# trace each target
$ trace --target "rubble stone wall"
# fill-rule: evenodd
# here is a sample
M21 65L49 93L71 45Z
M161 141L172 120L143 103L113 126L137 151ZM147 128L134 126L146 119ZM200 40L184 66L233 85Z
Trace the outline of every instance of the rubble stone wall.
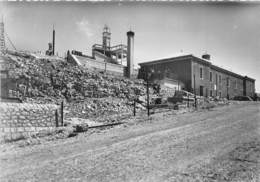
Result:
M18 103L0 103L0 141L16 140L20 138L25 138L44 130L45 131L50 131L56 128L55 111L59 108L57 105L45 104L40 104Z

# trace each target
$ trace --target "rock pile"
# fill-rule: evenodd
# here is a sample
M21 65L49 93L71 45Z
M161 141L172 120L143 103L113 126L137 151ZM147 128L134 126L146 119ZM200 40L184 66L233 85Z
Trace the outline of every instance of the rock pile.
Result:
M132 112L131 104L134 98L145 98L141 101L144 103L146 98L146 88L143 80L133 79L129 79L122 77L110 75L81 68L70 64L64 60L56 59L37 58L24 53L22 54L7 54L5 58L9 60L11 66L10 67L9 74L16 86L15 91L19 93L20 98L25 102L38 103L50 103L59 104L64 99L66 102L67 117L75 116L85 118L106 113L119 113ZM150 94L154 93L153 89L150 89Z
M23 98L35 98L40 97L41 99L46 97L47 101L60 98L65 98L69 101L73 101L88 98L94 98L113 97L130 99L137 95L145 95L145 87L142 80L132 80L122 77L118 77L95 72L74 66L64 61L56 60L58 61L51 61L43 59L25 58L10 56L9 57L14 65L10 70L9 74L17 84L17 89Z

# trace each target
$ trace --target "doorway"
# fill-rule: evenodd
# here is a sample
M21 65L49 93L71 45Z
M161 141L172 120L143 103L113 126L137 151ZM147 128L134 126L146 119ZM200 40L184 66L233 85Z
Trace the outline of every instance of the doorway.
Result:
M203 86L200 86L200 96L203 96Z

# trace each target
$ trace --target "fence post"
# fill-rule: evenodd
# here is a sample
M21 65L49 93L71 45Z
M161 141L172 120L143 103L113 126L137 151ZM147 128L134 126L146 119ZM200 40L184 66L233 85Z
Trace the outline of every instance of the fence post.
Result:
M136 99L134 99L134 116L136 116Z
M189 109L189 93L188 95L188 102L187 105Z
M150 112L149 99L149 84L147 79L147 110L148 118L150 116Z
M58 120L58 112L56 108L55 113L55 117L56 127L60 126L59 125Z
M195 107L197 110L197 104L196 91L195 78L195 74L193 75L194 81L194 95Z
M63 109L64 105L63 104L63 100L61 103L61 126L63 126Z

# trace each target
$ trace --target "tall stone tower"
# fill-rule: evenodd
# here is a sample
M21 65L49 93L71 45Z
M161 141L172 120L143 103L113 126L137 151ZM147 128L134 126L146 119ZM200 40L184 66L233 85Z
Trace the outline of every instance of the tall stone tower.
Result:
M128 31L127 34L127 39L128 37L127 44L127 70L126 75L129 79L133 75L134 69L134 32L130 31Z
M6 46L5 48L5 41L4 30L4 26L3 17L0 23L0 54L3 54L5 50Z
M106 24L103 30L103 48L106 50L110 48L111 33L109 28Z

